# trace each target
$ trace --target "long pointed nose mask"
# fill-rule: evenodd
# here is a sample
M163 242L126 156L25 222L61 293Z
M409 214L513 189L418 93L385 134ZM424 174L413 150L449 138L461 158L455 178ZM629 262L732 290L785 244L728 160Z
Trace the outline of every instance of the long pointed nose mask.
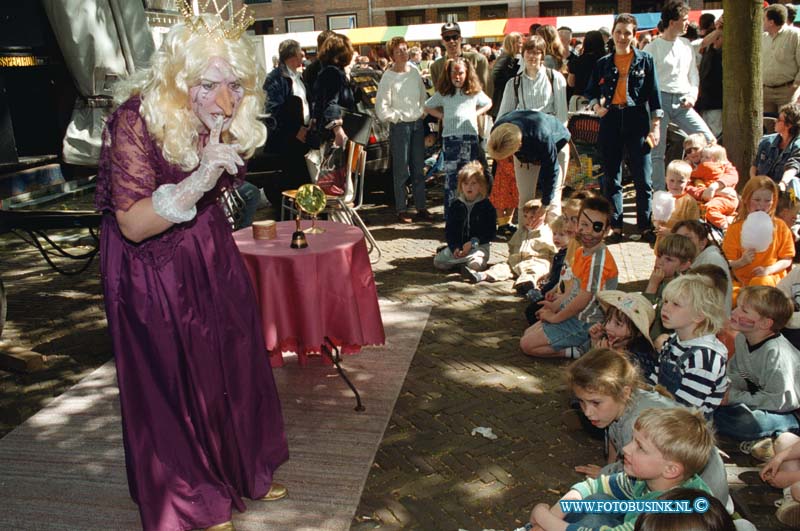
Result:
M228 118L232 115L234 106L233 100L230 89L226 86L222 86L218 91L215 100L215 102Z

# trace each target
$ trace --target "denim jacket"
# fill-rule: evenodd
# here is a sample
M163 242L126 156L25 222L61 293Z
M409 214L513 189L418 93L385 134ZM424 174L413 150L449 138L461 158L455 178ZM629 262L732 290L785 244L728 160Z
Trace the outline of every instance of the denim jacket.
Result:
M661 107L660 91L654 65L653 57L649 53L633 48L634 55L630 66L627 87L627 106L642 106L649 103L651 117L662 117L664 113ZM614 54L610 54L598 59L583 95L590 100L589 105L591 109L603 99L602 105L607 108L610 106L618 80L619 72L614 62Z
M781 181L785 170L792 169L800 170L800 136L793 138L785 150L780 149L781 136L776 132L775 134L766 135L760 140L753 164L756 168L756 175L766 175L773 179L776 183Z

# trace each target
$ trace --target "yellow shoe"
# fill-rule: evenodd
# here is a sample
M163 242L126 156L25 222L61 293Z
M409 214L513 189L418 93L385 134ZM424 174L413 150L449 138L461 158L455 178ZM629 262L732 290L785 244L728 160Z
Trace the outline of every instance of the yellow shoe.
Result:
M262 501L275 501L284 498L288 495L288 490L284 485L277 483L273 482L267 494L259 499Z
M233 526L232 520L224 523L215 525L207 528L206 527L205 531L235 531L234 524Z

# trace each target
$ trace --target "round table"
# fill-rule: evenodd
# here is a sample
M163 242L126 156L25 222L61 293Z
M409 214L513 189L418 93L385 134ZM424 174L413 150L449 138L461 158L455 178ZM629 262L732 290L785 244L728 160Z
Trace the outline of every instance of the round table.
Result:
M261 320L272 367L283 366L283 352L297 352L300 365L307 364L307 353L319 352L326 336L342 347L345 353L357 352L361 346L385 344L385 336L377 298L377 292L363 233L359 228L331 221L317 221L317 225L326 231L320 234L306 234L309 245L306 249L290 249L291 238L296 226L294 221L277 222L277 240L254 240L251 227L235 232L234 237L252 281L261 313ZM308 228L311 222L304 219L303 228Z

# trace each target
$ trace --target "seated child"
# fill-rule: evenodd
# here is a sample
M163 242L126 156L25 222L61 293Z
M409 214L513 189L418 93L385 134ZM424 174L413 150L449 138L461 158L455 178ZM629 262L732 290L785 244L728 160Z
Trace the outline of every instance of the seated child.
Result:
M735 339L736 353L729 362L727 373L730 384L725 400L714 413L714 422L718 432L736 440L756 441L788 431L800 430L800 424L793 412L800 407L800 353L780 332L793 314L793 304L778 288L763 286L753 286L742 289L730 320L730 326L741 333Z
M624 457L623 472L588 480L574 485L560 501L591 499L643 500L655 499L667 490L677 487L695 488L710 493L710 489L697 474L705 466L714 445L714 438L702 415L683 408L667 409L648 409L642 412L635 422L631 441L622 450ZM640 512L591 514L587 513L564 513L559 502L551 507L544 503L536 505L531 514L530 523L546 531L557 530L586 530L594 528L631 529Z
M717 265L709 264L702 264L691 267L690 272L705 276L710 279L715 288L724 296L730 284L724 270ZM729 355L729 360L734 356L735 350L735 338L740 334L728 326L724 326L717 332L716 337L724 344ZM726 305L726 317L730 317ZM664 334L663 340L668 339L668 335Z
M793 302L793 314L786 326L781 333L794 345L800 345L800 267L795 266L786 277L779 282L777 287Z
M689 135L685 138L683 143L684 155L684 160L691 164L693 170L695 168L700 164L701 160L702 150L709 145L708 141L702 133L697 133Z
M798 224L798 213L800 213L800 200L794 197L787 192L781 192L779 194L775 217L783 220L790 229L795 242L795 261L797 261L800 248L800 224Z
M541 301L544 297L544 293L551 291L559 283L566 258L570 242L574 241L574 231L570 229L571 224L567 221L567 217L563 214L550 222L549 226L553 234L553 243L558 250L552 259L548 273L539 277L536 283L537 287L533 287L525 293L526 298L531 301Z
M722 249L731 267L733 281L734 299L739 288L752 285L776 286L779 280L785 276L794 256L794 237L784 222L774 217L778 196L778 187L769 176L757 176L749 179L742 192L742 200L736 220L729 228L722 243ZM742 227L749 214L756 211L767 212L773 219L773 231L772 240L765 250L757 253L754 248L744 249L741 243Z
M649 336L649 331L655 317L655 313L652 305L645 297L638 293L628 293L616 290L599 291L596 296L604 311L605 317L604 322L593 325L589 331L592 348L609 348L624 352L645 377L652 372L657 356Z
M653 512L640 514L635 523L634 531L672 531L677 530L712 531L757 530L750 522L740 519L734 521L720 500L715 497L708 497L707 493L698 489L680 488L674 488L663 493L658 499L663 500L688 501L691 508L695 506L696 501L699 497L708 501L707 509L703 512L696 511L682 512Z
M564 233L567 238L567 244L560 270L556 276L549 274L547 280L540 279L538 288L525 295L531 302L525 311L529 325L535 324L539 319L536 315L541 308L544 301L551 301L563 293L570 292L574 280L572 273L571 266L574 256L579 244L576 238L578 216L584 199L593 194L583 191L579 191L571 196L562 206L565 220Z
M551 229L544 221L546 211L542 207L540 199L533 199L526 202L523 207L523 218L525 222L525 226L515 232L508 244L509 252L507 263L500 263L492 266L484 272L475 271L471 269L466 269L467 279L473 282L488 281L492 282L506 280L517 277L513 287L523 295L535 286L535 281L547 273L556 250Z
M781 522L793 528L800 527L800 436L787 432L780 435L775 442L775 456L762 468L760 475L763 480L772 486L783 490L783 497L776 512L776 518Z
M692 266L690 270L702 265L708 264L716 266L723 270L727 279L725 302L726 315L729 315L732 308L732 284L729 264L724 257L720 248L711 240L708 228L706 224L698 220L689 220L678 222L673 228L673 232L689 238L697 247L698 253L692 262Z
M700 163L691 174L692 182L687 188L687 192L699 202L704 205L704 219L714 226L725 231L729 225L738 205L738 196L735 189L739 179L737 170L728 160L725 148L716 144L707 147L702 150Z
M577 237L581 246L577 249L571 268L575 280L570 291L558 296L553 300L546 300L538 314L540 321L527 329L520 341L521 350L527 355L546 357L573 356L572 347L579 347L589 341L588 329L594 324L603 320L602 311L594 297L597 292L604 289L613 289L617 286L618 270L614 259L602 241L608 231L611 212L610 204L604 197L592 196L584 200L578 219Z
M696 200L686 192L686 188L690 180L692 169L690 164L681 160L674 160L666 167L666 181L667 191L672 194L675 199L675 204L674 209L669 219L665 222L661 222L654 220L657 235L656 246L662 237L670 233L672 229L678 222L686 220L696 220L700 218L700 210Z
M643 411L650 408L665 409L680 407L675 401L654 391L645 388L640 373L627 356L618 351L602 348L592 350L568 366L566 373L567 386L577 398L581 409L594 427L606 430L607 464L602 467L593 464L574 467L576 471L596 479L600 475L609 475L623 471L623 454L621 450L633 440L634 423ZM717 448L713 447L707 462L698 473L714 495L732 508L724 465Z
M700 409L705 415L710 415L723 399L728 383L726 375L727 349L715 336L725 321L723 294L716 289L711 280L701 275L688 273L669 283L663 292L662 320L665 327L674 330L661 349L654 373L650 377L651 384L662 386L680 404Z
M653 271L650 276L643 294L646 298L656 305L656 314L650 332L650 337L655 339L665 331L660 315L660 310L662 302L662 294L665 287L674 279L688 270L697 252L696 246L688 238L675 234L666 234L658 243L655 248L656 259Z
M452 202L445 228L447 245L437 253L434 259L434 266L441 270L448 270L460 266L479 271L486 269L490 253L490 242L495 237L496 225L496 211L487 197L487 182L481 163L474 161L464 165L458 173L457 198Z

